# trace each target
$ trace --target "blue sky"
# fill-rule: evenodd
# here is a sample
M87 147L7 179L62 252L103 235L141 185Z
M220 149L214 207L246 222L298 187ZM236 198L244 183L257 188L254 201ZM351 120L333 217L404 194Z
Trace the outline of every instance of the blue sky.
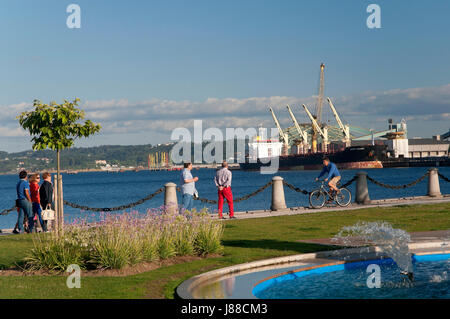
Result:
M43 1L3 0L0 4L0 35L3 43L0 52L0 150L16 151L29 148L29 138L19 131L13 112L29 108L35 98L46 102L79 96L90 117L104 125L103 133L77 145L156 143L169 140L171 129L199 118L225 126L255 126L260 123L273 126L265 103L279 103L282 124L289 124L289 119L281 114L285 102L313 101L313 95L317 94L320 62L326 63L325 94L340 102L336 106L352 124L384 130L387 117L407 118L410 134L426 136L442 133L450 127L449 83L450 65L450 1L444 1L160 1L136 1L64 0ZM66 24L66 8L71 2L81 6L81 29L67 29ZM368 29L366 8L371 2L381 6L382 29ZM373 106L367 102L377 98ZM234 115L226 112L234 109ZM246 112L253 108L254 114Z

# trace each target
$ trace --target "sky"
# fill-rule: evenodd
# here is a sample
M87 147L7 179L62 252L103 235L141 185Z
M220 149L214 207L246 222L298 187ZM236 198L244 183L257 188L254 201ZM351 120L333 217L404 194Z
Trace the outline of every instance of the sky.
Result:
M329 96L345 121L352 125L378 130L387 129L387 118L407 121L409 137L418 136L429 137L447 132L450 126L450 2L445 0L423 1L366 1L360 0L338 1L296 1L210 0L179 1L29 0L0 0L0 150L14 152L32 148L29 135L19 127L16 117L22 111L31 110L33 100L38 99L45 103L78 97L88 118L103 125L101 133L77 142L75 146L89 146L110 144L155 144L169 141L173 129L180 127L191 129L194 120L204 120L203 127L275 127L267 107L273 107L283 128L292 123L284 107L289 103L300 122L308 122L301 103L313 107L318 91L320 63L325 62L325 96ZM75 3L81 7L81 28L68 29L66 6ZM367 28L367 5L377 3L381 9L381 29ZM329 111L324 111L324 116L329 117Z

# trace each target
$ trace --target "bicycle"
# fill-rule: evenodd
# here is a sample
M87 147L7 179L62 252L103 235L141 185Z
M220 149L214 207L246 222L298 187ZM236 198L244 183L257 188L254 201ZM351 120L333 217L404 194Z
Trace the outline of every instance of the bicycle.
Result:
M329 192L323 180L319 182L321 182L321 186L317 189L311 192L309 196L309 200L310 204L313 208L322 208L325 204L328 195L330 201L335 201L338 205L342 207L346 207L350 204L351 200L351 192L346 188L339 188L338 192ZM336 186L339 187L339 181Z

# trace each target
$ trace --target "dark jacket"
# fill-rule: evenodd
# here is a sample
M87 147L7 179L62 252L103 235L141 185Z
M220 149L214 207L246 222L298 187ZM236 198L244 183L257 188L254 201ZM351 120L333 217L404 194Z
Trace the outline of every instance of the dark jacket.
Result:
M44 210L46 208L48 204L52 204L53 202L53 187L52 183L48 182L49 181L44 181L40 187L39 193L40 195L41 206L42 206Z

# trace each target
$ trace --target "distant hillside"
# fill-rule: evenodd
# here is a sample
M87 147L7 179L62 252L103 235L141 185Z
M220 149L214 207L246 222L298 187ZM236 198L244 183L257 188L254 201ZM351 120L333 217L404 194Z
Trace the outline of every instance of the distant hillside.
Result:
M131 145L127 146L115 145L108 145L95 147L66 149L61 152L61 165L62 169L80 169L95 168L99 166L94 161L104 160L109 164L130 167L147 166L148 155L157 152L169 152L172 146L163 144L159 146L155 146L149 145ZM0 173L15 172L22 168L32 171L35 170L56 169L56 152L50 150L38 151L30 151L14 153L0 152Z
M61 168L64 170L91 169L100 167L96 165L96 161L105 161L109 164L127 167L147 167L148 163L148 155L163 152L169 153L175 143L168 143L166 144L160 144L156 146L150 144L144 145L108 145L93 147L65 149L61 153ZM56 168L56 152L50 150L38 151L30 150L16 153L8 153L0 150L0 173L15 173L22 169L26 169L30 171L55 170ZM191 153L193 158L194 150L194 144L191 144ZM236 140L235 142L235 155L243 156L243 154L236 154ZM203 148L209 143L204 143ZM225 155L225 145L223 151Z

